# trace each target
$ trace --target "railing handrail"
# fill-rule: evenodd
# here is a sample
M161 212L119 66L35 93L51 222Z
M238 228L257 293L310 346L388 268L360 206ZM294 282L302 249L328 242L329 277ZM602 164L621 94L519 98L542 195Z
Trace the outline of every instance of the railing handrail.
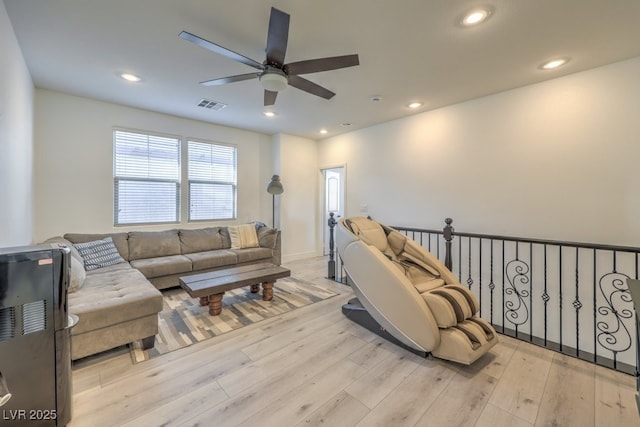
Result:
M603 250L631 252L634 253L640 253L640 247L613 245L608 244L588 243L568 241L552 240L511 236L493 235L489 234L462 232L456 230L453 237L467 237L491 240L499 240L515 242L554 245L568 247ZM443 230L437 230L400 226L391 226L397 230L437 234L443 234Z
M411 227L399 226L391 226L391 228L398 230L426 233L437 234L443 234L443 230L427 229Z

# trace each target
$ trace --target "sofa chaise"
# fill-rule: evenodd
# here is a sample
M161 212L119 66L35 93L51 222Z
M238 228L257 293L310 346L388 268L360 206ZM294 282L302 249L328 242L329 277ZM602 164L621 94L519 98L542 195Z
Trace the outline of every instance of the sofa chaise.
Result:
M281 259L280 232L269 227L248 224L240 226L213 227L198 229L178 229L163 231L136 231L102 234L82 234L70 233L46 241L71 247L71 283L68 298L69 312L79 317L79 322L72 330L72 359L75 360L138 340L143 340L143 348L152 348L158 329L158 313L163 309L162 289L178 286L178 277L236 266L264 262L280 265ZM111 245L112 253L98 258L98 266L88 262L82 252L98 242L106 246ZM240 231L255 230L253 238L245 239ZM105 265L99 263L109 258Z

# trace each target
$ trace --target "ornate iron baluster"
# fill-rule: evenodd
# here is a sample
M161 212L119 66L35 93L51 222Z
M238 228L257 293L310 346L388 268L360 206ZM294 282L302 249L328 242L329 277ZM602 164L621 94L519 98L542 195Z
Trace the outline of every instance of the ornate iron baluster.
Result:
M548 283L547 272L548 274L547 265L547 246L545 243L544 248L544 291L541 297L544 303L544 345L547 346L547 329L548 323L547 325L548 320L547 316L548 312L547 311L548 307L547 306L550 299L548 292L548 288L547 287Z
M334 217L334 213L330 211L328 220L329 232L329 250L328 273L328 279L335 279L336 275L335 268L336 270L336 265L334 257L334 229L337 222Z
M525 300L530 294L529 290L523 287L529 285L530 280L527 275L530 271L529 265L525 262L519 259L518 246L516 242L516 258L508 263L505 268L507 279L510 286L505 288L505 303L507 321L508 320L516 326L516 337L518 334L518 326L526 323L529 318L529 310Z
M533 329L534 319L533 300L533 296L532 287L534 282L533 271L533 243L529 243L529 264L531 267L531 271L529 279L529 307L531 307L530 316L529 326L530 332L529 337L529 341L533 343Z
M576 314L576 355L578 358L580 354L579 343L579 312L582 307L579 297L579 249L577 246L575 249L576 264L575 273L575 299L572 304L575 310Z
M626 280L630 277L625 274L618 273L616 263L616 253L614 250L613 255L614 262L613 271L602 276L599 281L599 285L600 291L605 300L606 304L599 307L597 311L605 319L598 321L596 325L599 332L597 338L598 343L603 347L613 353L614 370L617 368L617 354L625 351L630 348L632 343L631 333L622 319L631 319L633 315L632 301L630 293L626 285Z
M468 237L468 246L469 250L468 255L468 277L466 282L467 284L469 289L471 289L473 283L473 279L471 275L472 263L472 250L471 237Z
M490 293L490 320L493 325L493 318L494 296L494 291L495 287L494 278L493 273L494 275L494 266L493 243L494 243L492 238L490 241L490 281L489 285Z
M454 229L451 225L453 221L451 218L446 218L445 221L446 225L443 230L443 234L445 241L445 246L446 250L445 255L445 266L450 270L452 270L452 263L451 248L453 236Z

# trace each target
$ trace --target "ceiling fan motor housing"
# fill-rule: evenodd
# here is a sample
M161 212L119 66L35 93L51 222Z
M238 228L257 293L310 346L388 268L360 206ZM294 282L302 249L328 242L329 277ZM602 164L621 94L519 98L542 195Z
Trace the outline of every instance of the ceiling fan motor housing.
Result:
M278 92L284 90L288 85L288 78L284 72L276 68L268 68L265 72L261 74L259 80L264 89L270 91L274 92Z

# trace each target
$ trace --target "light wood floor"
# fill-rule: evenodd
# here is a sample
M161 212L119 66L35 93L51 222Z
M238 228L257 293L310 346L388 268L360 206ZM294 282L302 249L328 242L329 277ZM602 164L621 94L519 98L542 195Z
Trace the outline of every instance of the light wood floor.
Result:
M543 426L640 426L634 399L635 378L505 337L492 351L470 367L431 358L423 359L393 345L348 320L341 314L340 306L352 296L350 288L325 279L327 261L321 257L287 264L294 276L337 290L341 295L226 334L133 366L128 351L124 348L74 363L73 372L74 397L72 427L99 426L314 426Z

